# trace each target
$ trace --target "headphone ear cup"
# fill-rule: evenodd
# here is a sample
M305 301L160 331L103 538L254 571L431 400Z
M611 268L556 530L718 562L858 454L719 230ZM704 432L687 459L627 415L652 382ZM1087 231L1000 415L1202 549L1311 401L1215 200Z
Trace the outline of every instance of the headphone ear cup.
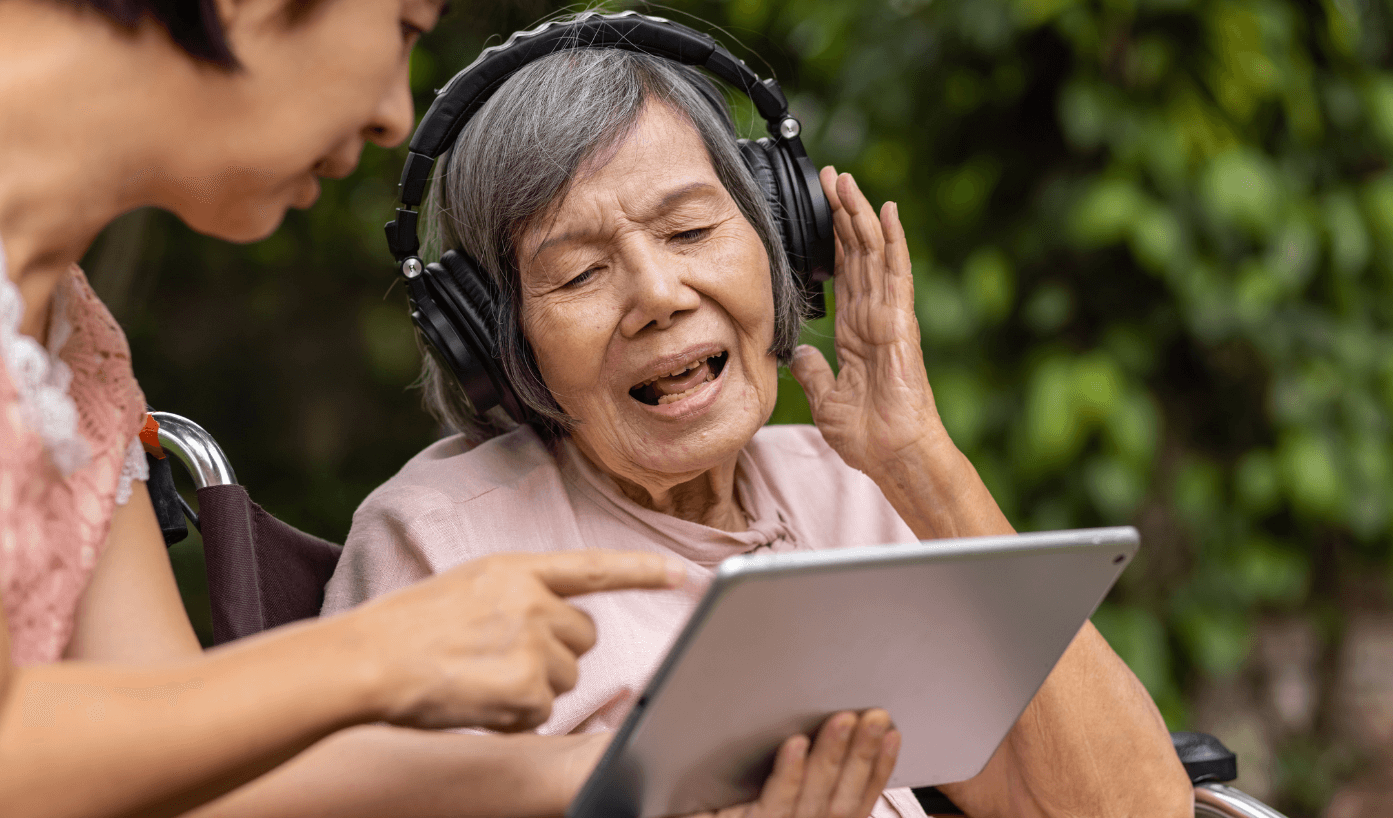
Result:
M422 315L417 325L434 320L436 333L447 340L443 349L423 326L424 331L450 367L476 412L481 414L494 406L501 405L516 421L523 422L524 414L499 363L498 345L494 330L497 324L496 304L487 281L483 278L476 264L465 254L449 250L438 262L427 265L420 277L434 301L434 315L427 314L425 305L417 303L417 309ZM459 340L457 344L449 343L451 334ZM463 356L457 351L460 345L466 350ZM442 322L449 331L441 332Z
M830 205L827 200L816 172L808 158L796 156L789 144L761 137L757 142L741 139L738 143L741 155L760 189L768 200L779 228L784 250L805 297L811 318L821 317L825 312L822 282L831 277L835 261Z
M742 138L737 141L738 149L745 164L772 211L780 232L780 238L787 253L788 247L788 239L783 219L782 204L780 200L780 193L769 158L763 146L751 140Z

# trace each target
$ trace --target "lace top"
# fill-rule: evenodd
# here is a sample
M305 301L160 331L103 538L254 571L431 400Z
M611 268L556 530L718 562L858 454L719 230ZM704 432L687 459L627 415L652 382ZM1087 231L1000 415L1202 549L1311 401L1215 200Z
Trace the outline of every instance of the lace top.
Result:
M47 348L17 331L24 309L21 295L5 271L3 250L0 246L0 589L11 638L11 658L19 665L58 660L71 635L76 609L107 536L113 508L129 496L131 479L146 479L144 458L137 437L146 403L131 370L129 349L122 330L91 289L76 265L55 291Z

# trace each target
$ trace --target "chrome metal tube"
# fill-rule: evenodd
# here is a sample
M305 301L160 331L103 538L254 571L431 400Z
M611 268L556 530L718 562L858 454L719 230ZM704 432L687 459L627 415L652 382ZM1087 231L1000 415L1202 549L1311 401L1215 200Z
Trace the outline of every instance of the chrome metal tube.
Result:
M231 464L212 436L200 426L187 418L169 412L151 412L152 415L159 424L158 434L161 446L174 454L187 470L198 488L220 485L232 485L237 483Z
M1222 818L1286 818L1283 814L1277 811L1239 790L1217 782L1207 782L1195 786L1195 816Z

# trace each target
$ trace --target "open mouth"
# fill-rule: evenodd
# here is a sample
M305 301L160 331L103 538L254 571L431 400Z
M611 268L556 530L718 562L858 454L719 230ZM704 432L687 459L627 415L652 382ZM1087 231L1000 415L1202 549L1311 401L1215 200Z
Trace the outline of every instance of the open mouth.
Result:
M637 385L630 389L629 395L640 402L651 406L666 405L680 401L694 394L719 377L728 358L728 353L724 351L715 355L694 361L683 368Z

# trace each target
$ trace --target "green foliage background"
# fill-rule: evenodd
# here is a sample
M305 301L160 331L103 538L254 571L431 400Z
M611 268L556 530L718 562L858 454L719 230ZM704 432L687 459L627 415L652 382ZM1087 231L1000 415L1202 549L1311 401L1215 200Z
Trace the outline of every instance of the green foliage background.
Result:
M1353 610L1388 608L1393 497L1393 173L1393 82L1389 0L734 0L722 3L680 0L653 12L711 22L758 71L776 73L789 93L815 160L854 172L872 200L898 200L915 256L918 307L931 380L946 425L1020 530L1131 523L1142 528L1145 550L1095 621L1155 696L1173 730L1190 725L1196 690L1249 672L1255 623L1266 617L1296 617L1314 625L1328 661ZM256 498L285 519L327 537L343 537L357 502L437 433L409 389L418 357L382 238L403 153L368 149L360 170L269 240L241 249L194 236L166 215L132 215L96 247L88 265L130 332L139 374L153 405L197 418L220 439ZM556 10L545 2L463 3L418 50L412 68L419 103L478 52L487 34L506 34ZM1294 814L1313 814L1360 760L1338 744L1326 700L1310 733L1278 738L1277 801ZM197 542L175 548L191 607L200 606ZM809 416L796 384L786 376L775 422L806 422ZM809 327L808 338L831 352L830 324Z

